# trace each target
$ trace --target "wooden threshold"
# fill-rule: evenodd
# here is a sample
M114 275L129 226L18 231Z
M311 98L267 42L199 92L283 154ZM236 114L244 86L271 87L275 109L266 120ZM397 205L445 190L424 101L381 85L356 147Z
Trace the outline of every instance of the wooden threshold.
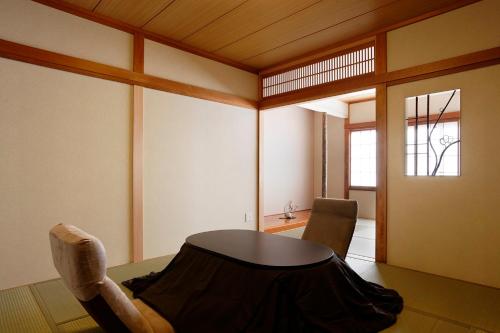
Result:
M269 215L264 217L264 224L263 228L264 232L271 233L275 233L293 229L305 226L308 222L311 214L311 210L304 210L295 212L296 219L284 219L284 214Z
M209 89L191 85L146 74L78 58L20 44L0 39L0 57L6 58L38 65L113 81L150 88L182 95L203 99L250 109L257 110L257 101Z

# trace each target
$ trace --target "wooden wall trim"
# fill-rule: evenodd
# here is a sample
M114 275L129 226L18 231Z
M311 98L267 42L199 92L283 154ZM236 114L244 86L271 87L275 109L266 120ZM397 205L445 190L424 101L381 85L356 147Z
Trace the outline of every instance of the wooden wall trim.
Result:
M376 83L376 77L372 73L349 79L342 80L334 82L307 88L301 90L262 99L259 104L259 108L262 110L266 110L271 108L313 100L351 92L375 87Z
M195 86L128 70L87 60L82 59L24 45L0 39L0 57L2 57L52 68L85 75L149 88L212 101L257 110L257 102L246 98L205 88Z
M328 198L328 124L328 115L325 111L322 114L322 173L321 190L322 188L321 194L322 198Z
M323 56L327 53L345 47L349 47L370 41L375 39L376 35L400 28L442 14L474 3L481 0L458 0L451 4L442 8L393 24L381 28L367 33L337 42L286 60L266 68L262 69L259 73L268 75L275 72L282 71L290 67L297 66L306 61L312 61Z
M386 84L381 84L376 86L376 114L377 156L377 164L376 168L377 176L376 201L376 243L375 256L377 262L387 262L387 88Z
M385 84L377 85L376 109L377 121L377 182L375 224L376 233L375 240L375 260L378 262L387 262L387 87Z
M407 68L390 72L384 75L378 80L380 83L385 82L390 86L430 78L459 72L487 66L494 65L500 63L500 47L496 47L450 58Z
M375 42L375 74L378 75L383 74L387 72L387 36L385 32L383 32L376 35Z
M132 160L132 262L139 262L143 260L144 242L143 233L144 213L143 209L144 205L144 183L143 179L144 175L143 166L144 162L143 155L143 140L144 100L144 90L142 86L133 85L133 127ZM144 36L139 33L134 34L133 49L133 72L144 73Z
M143 34L145 38L168 46L172 47L212 60L252 73L257 74L258 70L251 66L243 64L238 62L210 52L202 50L197 48L155 33L150 32L123 22L77 6L75 5L55 0L32 0L32 1L60 10L116 29L132 34L138 33Z
M371 101L375 101L375 97L363 97L365 98L361 98L349 101L348 104L349 105L354 104L367 102Z
M384 263L387 262L387 85L384 83L376 86L376 224L375 253L375 261ZM387 70L387 40L386 31L376 35L375 48L376 57L375 70L375 74L380 77L386 74Z
M376 71L375 75L373 74L368 74L339 81L312 87L282 95L268 97L261 100L259 104L262 110L287 105L318 99L365 89L372 88L379 84L386 84L390 86L455 73L488 66L495 65L500 63L500 47L488 49L471 53L408 68L385 73ZM379 65L378 71L383 69L384 65ZM383 37L378 41L384 43Z
M257 209L258 214L257 223L257 231L264 231L264 174L264 120L264 116L261 112L257 112L257 129L258 139L257 137L258 145L258 160L257 164L258 168L258 176L257 174L258 182L258 188L257 195L258 193L257 204L258 204Z
M349 199L350 172L350 131L347 129L350 122L350 117L348 116L349 117L345 119L344 126L344 199ZM348 114L350 115L350 109Z
M133 137L132 180L132 218L132 262L138 262L143 260L143 206L143 150L143 92L143 87L135 85L133 87Z
M136 72L140 73L144 73L144 35L141 33L136 33L134 34L133 43L133 71Z

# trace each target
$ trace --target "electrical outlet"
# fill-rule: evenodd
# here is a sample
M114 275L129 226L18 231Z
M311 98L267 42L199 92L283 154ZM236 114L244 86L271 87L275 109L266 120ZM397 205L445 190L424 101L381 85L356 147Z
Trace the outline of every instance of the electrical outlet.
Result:
M253 220L253 214L250 212L246 212L245 215L245 220L243 221L248 222L252 222Z

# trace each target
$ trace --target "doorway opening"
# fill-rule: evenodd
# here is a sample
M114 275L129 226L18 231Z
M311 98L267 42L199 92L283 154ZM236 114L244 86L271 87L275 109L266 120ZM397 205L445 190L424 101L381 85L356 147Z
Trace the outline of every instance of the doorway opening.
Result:
M262 139L263 212L264 220L261 226L262 231L300 238L309 219L314 198L320 197L353 199L358 201L358 219L348 253L348 257L371 261L375 261L376 231L375 223L376 209L376 114L375 89L370 89L267 110L261 114L263 118ZM294 219L287 219L284 214L291 209L295 208Z

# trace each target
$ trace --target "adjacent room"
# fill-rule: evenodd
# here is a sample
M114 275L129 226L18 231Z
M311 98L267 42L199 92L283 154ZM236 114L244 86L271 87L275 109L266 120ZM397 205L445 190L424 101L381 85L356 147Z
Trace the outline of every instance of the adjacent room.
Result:
M500 120L500 0L0 0L0 332L17 333L45 332L222 333L308 333L315 332L500 333L500 214L495 208L500 202L500 159L497 145Z
M371 261L375 260L375 239L376 141L375 130L376 126L375 89L368 89L268 110L262 115L264 126L261 138L263 142L263 168L262 172L263 184L264 222L261 230L268 232L297 238L301 238L310 216L314 198L321 197L351 199L356 200L358 204L357 220L348 255L354 258ZM291 206L294 217L288 218L284 215Z

